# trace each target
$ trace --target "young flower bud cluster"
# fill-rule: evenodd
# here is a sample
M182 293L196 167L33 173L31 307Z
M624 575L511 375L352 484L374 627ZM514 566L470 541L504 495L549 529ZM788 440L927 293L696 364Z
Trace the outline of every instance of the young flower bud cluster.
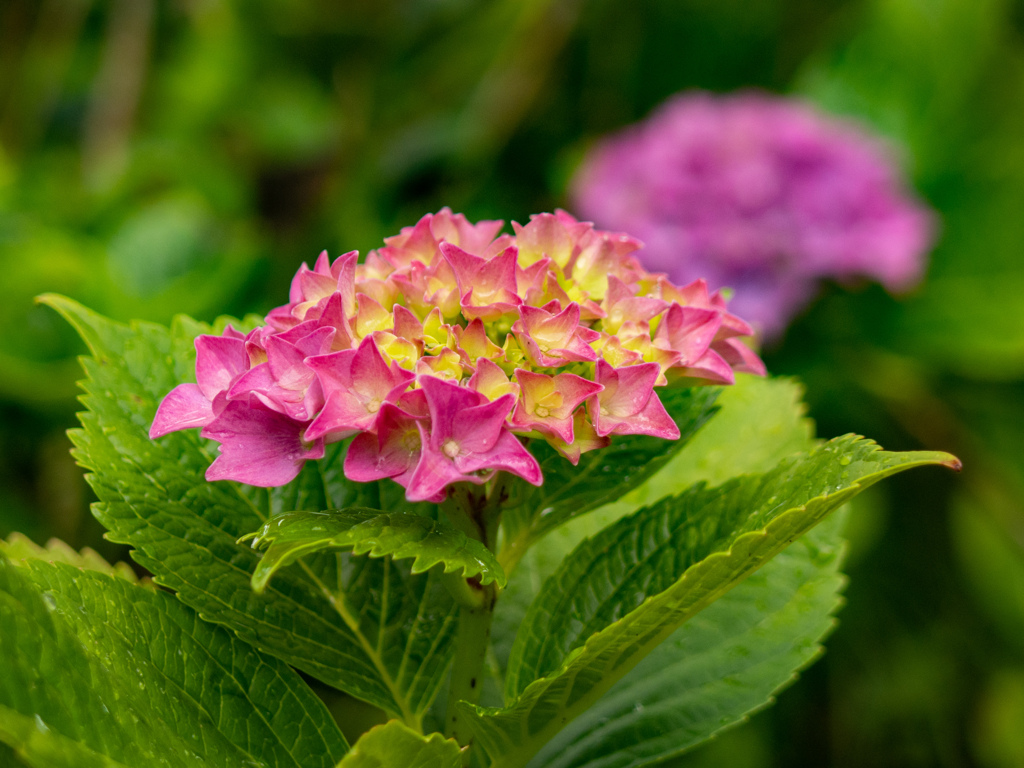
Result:
M654 389L680 377L692 383L733 383L735 370L764 374L762 361L737 338L752 332L701 279L680 289L663 275L647 273L631 254L642 244L628 236L599 231L564 212L535 215L525 227L514 223L515 236L500 234L502 221L470 222L446 209L404 229L359 264L353 251L332 262L323 252L312 270L304 264L293 280L288 304L270 311L264 325L245 335L229 327L222 336L197 337L196 383L179 385L160 403L150 437L199 426L203 436L221 442L220 455L206 472L209 480L228 479L263 487L283 485L295 478L305 461L323 457L325 444L352 437L343 468L355 482L391 478L405 487L408 500L441 500L448 485L462 480L480 484L502 469L539 486L542 470L520 438L544 439L575 465L582 453L608 445L613 434L642 434L675 440L680 434Z

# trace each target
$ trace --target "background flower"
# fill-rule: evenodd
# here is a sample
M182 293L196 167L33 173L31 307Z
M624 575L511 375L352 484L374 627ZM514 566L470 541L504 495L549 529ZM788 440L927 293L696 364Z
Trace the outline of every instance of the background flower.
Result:
M909 289L920 279L934 231L932 215L905 190L888 149L852 124L826 117L803 102L750 92L721 97L694 91L673 97L645 120L598 144L579 170L571 186L578 211L601 226L628 231L647 244L640 257L650 269L666 271L678 283L706 277L712 288L736 288L735 311L758 325L767 337L777 336L813 295L819 279L863 276L878 280L894 292Z

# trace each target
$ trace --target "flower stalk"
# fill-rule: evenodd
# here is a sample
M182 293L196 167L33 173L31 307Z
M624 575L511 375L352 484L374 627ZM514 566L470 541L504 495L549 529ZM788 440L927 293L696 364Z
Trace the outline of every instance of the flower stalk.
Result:
M499 592L497 583L481 585L478 579L458 579L458 584L446 582L460 607L453 666L445 719L445 733L464 747L470 746L473 734L468 724L461 718L457 708L460 701L476 704L480 699L485 671L485 664L490 643L490 632ZM447 498L442 508L451 523L469 536L483 543L493 551L496 544L502 506L508 497L507 474L499 472L492 480L486 492L478 494L469 483L459 483L449 487ZM464 759L468 762L470 751L466 750Z
M445 721L445 734L456 739L462 747L471 745L473 736L468 721L459 716L458 705L461 700L475 705L480 699L485 671L485 662L490 641L490 633L498 592L496 583L479 588L483 598L480 607L460 606L459 623L455 643L454 663L451 678ZM469 750L465 753L468 759Z

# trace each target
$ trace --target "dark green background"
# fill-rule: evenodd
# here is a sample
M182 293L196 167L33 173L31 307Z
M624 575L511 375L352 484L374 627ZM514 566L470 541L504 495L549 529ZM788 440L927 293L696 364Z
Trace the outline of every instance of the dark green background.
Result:
M0 534L20 529L40 541L54 535L116 556L86 511L89 493L68 454L64 430L74 424L77 340L52 312L32 304L38 292L61 291L119 319L264 311L284 301L292 272L320 251L368 250L424 213L447 205L470 216L525 220L531 213L566 205L565 184L587 147L602 134L639 119L668 95L691 87L725 91L748 87L799 95L878 130L895 142L913 184L941 216L941 235L925 284L900 300L871 285L830 286L765 357L772 373L800 375L821 436L861 431L894 451L922 447L955 451L966 461L963 475L913 472L872 493L854 512L848 602L825 656L767 712L679 764L744 766L1024 766L1024 200L1024 3L1007 0L353 0L1 0L0 13Z

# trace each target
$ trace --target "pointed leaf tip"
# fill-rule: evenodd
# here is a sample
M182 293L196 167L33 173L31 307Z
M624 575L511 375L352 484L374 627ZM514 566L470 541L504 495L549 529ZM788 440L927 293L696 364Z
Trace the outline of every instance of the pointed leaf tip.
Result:
M480 743L498 765L525 764L559 730L590 706L675 630L728 592L856 494L880 480L916 466L958 464L954 457L940 452L889 453L862 436L845 435L783 460L767 473L738 476L714 488L700 482L677 495L665 497L612 524L580 544L545 582L519 627L506 670L506 707L494 708L459 705Z

